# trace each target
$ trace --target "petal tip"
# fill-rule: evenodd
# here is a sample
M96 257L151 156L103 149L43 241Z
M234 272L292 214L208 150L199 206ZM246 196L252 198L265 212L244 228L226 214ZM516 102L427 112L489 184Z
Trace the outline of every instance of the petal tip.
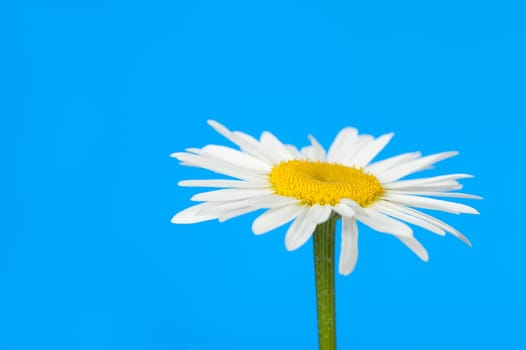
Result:
M184 152L173 152L175 153L171 153L169 156L173 158L179 159L180 156L184 154Z
M224 136L230 134L230 130L229 130L223 125L215 120L209 119L208 121L207 119L207 124L215 130L215 131Z
M380 139L381 138L386 140L386 143L390 142L390 141L395 135L395 133L393 132L389 132L389 133L382 135L377 139Z
M466 211L467 214L480 215L480 213L477 209L470 207L469 208L471 209L467 210Z
M355 267L355 266L350 267L346 266L339 266L338 271L338 273L344 276L348 276L354 271Z
M181 220L181 216L178 214L180 213L176 214L171 218L171 223L174 224L182 224L187 223L183 220Z
M261 227L255 222L254 221L251 228L254 235L261 235L265 233L265 231L261 229Z
M192 201L203 201L201 200L202 194L203 193L199 193L194 195L189 199Z
M453 151L446 152L444 153L451 157L459 155L460 153L461 152L455 150Z
M285 246L288 252L289 251L293 251L297 250L300 246L297 242L293 241L286 240L285 242Z
M350 275L352 271L339 270L339 274L343 275L344 276L348 276Z
M468 247L472 248L473 246L470 240L463 236L464 237L461 237L462 242L464 242Z

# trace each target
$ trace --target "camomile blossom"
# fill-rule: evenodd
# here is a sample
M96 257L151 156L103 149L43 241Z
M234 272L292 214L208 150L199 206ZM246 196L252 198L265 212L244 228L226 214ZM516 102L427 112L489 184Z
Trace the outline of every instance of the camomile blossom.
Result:
M423 156L418 152L406 153L378 161L372 161L393 137L393 133L375 137L358 133L357 129L348 127L341 130L327 151L314 137L309 136L311 145L300 149L283 143L270 132L263 132L258 140L242 132L232 131L215 121L208 121L209 125L240 149L217 145L208 145L202 148L191 148L171 155L184 165L202 168L227 176L232 179L187 180L179 182L179 186L220 188L216 190L196 194L191 199L200 203L181 211L172 218L172 223L187 224L216 219L223 221L261 209L267 209L253 221L252 230L258 236L291 222L284 237L287 250L296 250L309 240L317 225L325 222L333 215L338 215L342 221L339 272L347 276L354 270L358 255L358 221L379 232L394 236L424 261L428 261L428 253L421 243L413 236L413 230L407 223L421 227L439 235L452 234L471 246L468 239L453 227L419 210L428 209L454 213L478 214L477 210L465 204L434 198L439 197L479 199L481 197L451 191L460 189L459 179L473 177L466 174L454 174L403 180L406 176L428 168L440 161L455 156L457 152L446 152Z

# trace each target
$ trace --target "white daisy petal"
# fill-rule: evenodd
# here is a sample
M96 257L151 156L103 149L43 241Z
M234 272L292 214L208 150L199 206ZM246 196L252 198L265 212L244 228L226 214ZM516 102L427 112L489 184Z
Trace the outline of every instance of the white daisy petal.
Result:
M316 155L316 151L312 145L308 146L302 147L300 151L302 155L302 159L303 158L310 160L316 160L317 156Z
M237 180L219 179L210 179L208 180L183 180L178 183L179 186L186 187L206 187L229 188L269 188L269 185L264 183L256 183Z
M289 228L286 234L285 240L286 248L290 251L298 249L301 246L309 239L317 225L318 224L327 220L331 212L330 207L315 205L301 211L296 219Z
M241 149L249 154L255 156L259 159L264 160L268 163L272 165L277 163L280 161L280 157L274 154L269 150L262 146L259 141L251 136L244 133L237 131L233 131L233 136L237 141Z
M224 202L206 202L199 206L201 207L196 211L196 215L204 216L208 216L219 219L220 222L224 221L231 218L260 209L260 208L250 206L246 199L242 199L240 200L236 200Z
M264 195L272 194L272 189L262 189L258 188L252 189L248 188L244 189L235 189L223 189L200 193L195 195L190 199L193 201L227 201L243 199L251 198Z
M379 232L391 234L397 236L412 237L412 229L408 226L400 221L389 217L370 208L366 208L364 209L368 216L358 215L357 218L358 220L366 225Z
M380 175L380 173L378 177L383 183L387 183L395 181L405 176L421 170L425 169L431 165L440 161L457 155L459 153L455 151L450 152L445 152L431 155L413 160L409 162L399 165Z
M348 205L343 203L339 203L333 207L333 210L341 216L351 218L356 216L356 212L355 211L352 207Z
M199 214L203 207L206 203L202 203L197 205L187 208L179 212L171 218L171 222L175 224L190 224L202 222L215 219L218 217L210 214Z
M217 122L212 120L208 120L208 124L221 135L240 147L243 151L256 157L262 161L272 164L273 157L263 148L257 140L247 134L235 131L233 133L221 124Z
M411 236L410 237L402 236L398 236L397 238L416 254L420 259L426 262L430 259L427 252L423 245L415 238Z
M357 129L351 127L347 127L340 131L331 145L328 152L327 158L327 162L333 163L334 162L340 162L354 145L358 138L358 133Z
M429 185L444 183L454 182L455 184L459 184L455 180L468 178L472 178L474 176L467 174L450 174L452 175L447 175L416 179L398 181L383 185L387 188L392 189L404 189L409 187L413 187Z
M332 213L332 207L328 206L322 206L322 208L319 216L316 223L317 225L325 222L328 220Z
M358 154L364 150L373 142L374 142L374 138L370 135L360 135L354 145L352 149L346 154L344 156L341 163L348 166L355 166L355 159Z
M426 229L432 232L443 236L447 233L442 229L430 223L426 220L413 216L398 210L398 206L389 202L385 201L380 202L376 203L371 206L383 213L393 217L397 219L402 220L421 227Z
M361 215L362 216L366 216L368 215L366 211L360 205L354 201L353 200L344 198L344 199L341 200L341 203L350 207L357 213Z
M193 148L188 148L184 150L188 153L200 154L199 153L201 149L199 148L191 147Z
M231 135L232 134L230 130L228 130L225 126L221 124L216 121L212 120L208 120L207 123L217 132L226 138L230 140L235 143L235 142L230 139Z
M355 167L363 167L367 165L373 159L378 155L392 138L394 135L394 133L390 133L381 136L372 142L371 142L369 146L364 148L358 153L354 156L353 163Z
M326 152L322 145L316 140L314 136L310 135L309 134L308 138L311 143L312 147L311 150L311 157L308 158L315 161L325 161L326 156Z
M301 245L296 246L295 241L297 241L297 236L304 235L305 227L309 230L309 224L313 225L308 221L308 217L307 213L309 212L309 207L300 207L297 217L295 219L288 229L285 238L285 244L288 251L293 250ZM312 234L312 232L309 233Z
M266 195L262 195L257 197L252 197L247 199L248 203L252 206L263 208L269 208L278 207L286 205L297 205L300 203L298 199L292 197L288 197L271 194Z
M398 206L398 210L405 212L413 216L418 217L429 222L442 229L450 233L462 241L466 244L471 247L472 245L468 238L460 232L451 226L436 218L432 216L419 211L415 209L402 206Z
M412 207L428 209L437 210L454 213L458 213L479 214L477 210L469 206L459 203L441 200L433 198L414 196L416 195L407 195L393 194L389 192L384 195L385 200L391 201L402 204Z
M230 163L242 168L247 168L264 173L268 173L271 169L271 167L257 158L247 154L228 147L215 145L208 145L203 148L198 152L201 154L207 156Z
M400 194L405 195L403 194L414 195L422 196L441 197L460 198L471 199L475 199L479 200L484 199L480 196L474 195L473 194L469 194L454 192L434 192L422 191L418 191L412 190L414 191L390 191L390 193L396 194Z
M261 134L260 141L262 146L272 151L275 155L279 156L281 161L293 159L294 156L282 142L275 136L271 133L266 131Z
M294 158L298 159L302 159L303 157L302 153L300 152L296 146L287 144L284 146L291 152L294 157Z
M181 156L185 157L183 156L187 155L187 152L173 152L175 153L171 153L170 156L171 157L179 160L182 161L180 158Z
M237 167L237 166L211 158L203 156L187 153L177 155L177 159L181 161L181 164L189 166L202 168L221 174L244 180L253 181L259 181L264 180L265 176L246 168Z
M252 171L260 173L265 173L270 170L270 166L247 154L229 147L214 145L209 145L202 148L187 148L186 151L190 154L201 157L203 159L212 159L217 162L225 163L243 169L249 169Z
M395 192L405 192L409 193L409 192L432 191L436 192L438 191L442 192L459 190L464 187L456 181L444 181L442 182L436 182L417 185L409 186L405 186L402 188L392 188L391 184L384 185L385 189ZM394 182L393 185L398 183Z
M252 206L245 206L247 207L242 207L237 209L233 209L230 211L226 212L223 214L218 218L219 222L224 222L231 219L242 215L247 214L260 209L261 208L250 207Z
M349 275L354 269L357 261L358 255L358 231L356 222L356 218L351 218L343 217L342 220L341 250L340 254L339 267L338 269L340 274Z
M287 223L297 217L301 211L299 206L289 205L285 206L272 208L268 210L255 219L252 225L252 230L254 234L258 235L266 233Z
M407 162L411 160L415 159L421 156L420 152L411 152L391 157L386 159L375 162L365 167L365 171L369 173L376 174L381 174L386 171L394 167Z

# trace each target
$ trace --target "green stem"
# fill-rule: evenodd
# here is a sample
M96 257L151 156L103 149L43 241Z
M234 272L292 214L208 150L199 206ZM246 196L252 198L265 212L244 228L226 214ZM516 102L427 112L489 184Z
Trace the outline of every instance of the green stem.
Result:
M318 225L314 233L315 280L316 284L317 313L318 323L319 350L336 350L335 313L334 272L334 243L335 229L337 217L333 216L326 222Z

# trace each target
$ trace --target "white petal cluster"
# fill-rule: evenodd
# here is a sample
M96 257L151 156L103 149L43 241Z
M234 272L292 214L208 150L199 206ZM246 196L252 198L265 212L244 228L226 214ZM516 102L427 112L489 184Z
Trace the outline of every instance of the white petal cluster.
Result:
M375 138L369 135L360 135L355 128L348 127L340 131L327 152L314 137L309 136L311 145L298 150L295 146L284 144L270 132L263 132L259 140L239 131L231 131L215 121L209 121L210 126L237 146L240 150L218 145L208 145L199 149L193 148L172 155L184 165L203 168L234 179L187 180L179 182L180 186L220 188L215 190L197 194L191 199L201 203L181 211L173 217L172 222L189 224L215 219L223 221L261 209L268 209L254 220L252 229L255 234L263 234L291 222L284 241L288 250L294 250L302 246L311 236L316 226L328 220L332 213L338 213L342 219L341 245L339 272L347 276L354 270L358 255L358 221L377 231L395 236L425 262L429 259L427 251L413 235L413 230L406 223L421 227L439 235L450 233L470 245L468 239L451 226L419 210L428 209L454 213L478 214L477 210L464 204L433 198L440 197L481 199L477 196L454 192L462 187L458 180L473 177L466 174L454 174L407 180L401 180L406 176L428 168L440 161L455 156L458 152L445 152L422 157L419 152L407 153L378 161L372 162L392 138L392 133ZM303 158L312 161L336 163L350 167L363 168L365 172L373 175L379 180L385 191L377 201L363 208L351 199L342 199L337 205L304 205L296 198L281 196L275 193L269 180L269 174L274 166L284 161Z

